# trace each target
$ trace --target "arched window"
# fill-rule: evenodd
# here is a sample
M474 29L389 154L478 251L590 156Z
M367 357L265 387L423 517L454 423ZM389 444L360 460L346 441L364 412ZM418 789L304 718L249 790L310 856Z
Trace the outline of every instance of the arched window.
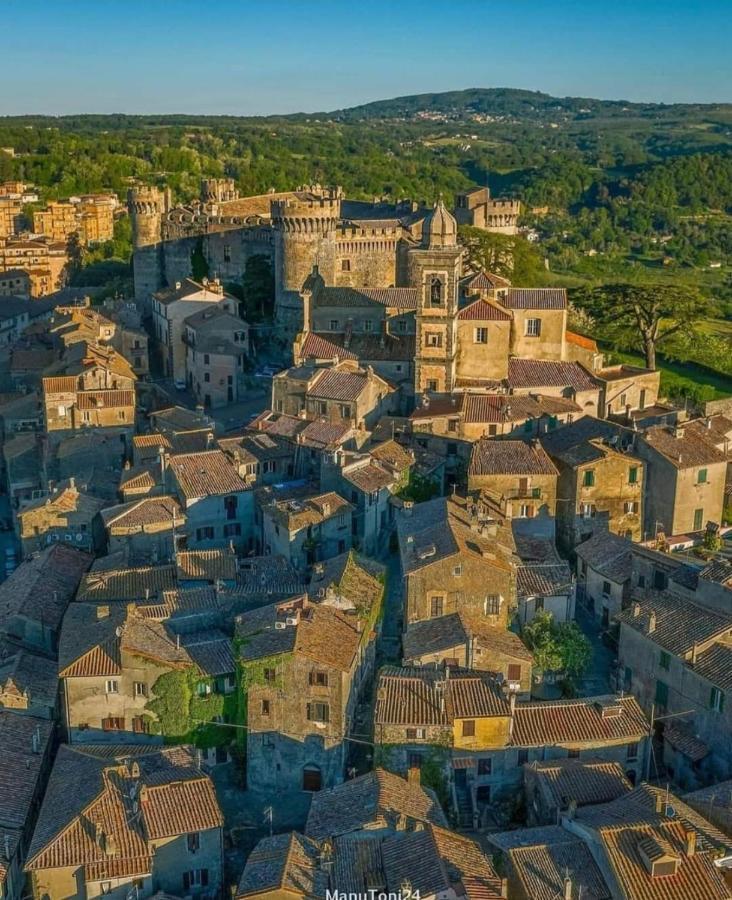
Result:
M436 276L431 279L430 288L430 304L434 307L441 306L443 302L443 281L438 277Z

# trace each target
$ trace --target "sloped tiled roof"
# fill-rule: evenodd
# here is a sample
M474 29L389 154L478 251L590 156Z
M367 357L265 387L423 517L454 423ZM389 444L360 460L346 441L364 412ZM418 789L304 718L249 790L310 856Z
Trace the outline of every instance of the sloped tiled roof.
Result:
M513 309L544 310L559 310L567 308L567 293L565 288L527 288L509 287L506 296L501 302L508 308Z
M222 450L217 449L195 453L174 455L170 457L169 465L184 496L189 499L216 495L242 492L248 489L247 485L239 475L234 465Z
M533 762L528 765L545 786L551 795L557 808L565 809L570 801L575 801L578 807L593 803L604 803L616 799L631 790L631 785L626 776L623 768L619 763L596 759L561 759L542 762Z
M704 644L732 633L732 617L715 612L665 592L645 599L636 599L630 607L619 614L618 618L621 623L645 635L648 639L674 655L682 656L691 651L694 646ZM655 626L649 634L650 613L655 614Z
M561 744L605 743L609 740L619 740L636 741L648 734L649 724L634 697L602 696L571 700L547 701L540 703L516 703L514 717L514 726L511 741L513 746L525 747ZM622 708L621 714L603 716L602 707L607 705Z
M563 561L555 563L520 565L516 568L517 590L518 599L525 599L531 597L548 597L566 593L572 584L571 571L567 562Z
M314 306L319 307L354 307L380 305L389 308L412 310L417 309L419 292L417 288L362 288L358 289L347 287L325 287L314 296Z
M202 580L212 582L219 580L232 581L236 579L238 570L236 553L230 548L212 548L208 549L180 550L176 553L177 575L180 580Z
M368 384L368 376L363 372L340 371L333 369L324 369L310 389L309 394L314 397L339 401L351 401L357 399L366 388Z
M579 406L570 399L553 397L546 395L515 395L467 393L464 400L465 423L496 423L522 421L547 415L552 416L569 413L574 414L581 411Z
M107 570L97 570L90 572L82 578L76 597L80 601L139 600L161 595L162 591L174 588L176 583L175 567L170 565L133 567Z
M565 387L580 391L591 391L598 390L599 386L592 377L589 372L578 363L562 361L529 359L513 357L509 359L507 382L511 388Z
M321 848L315 841L296 832L291 832L261 839L248 857L235 896L237 900L258 896L262 893L272 891L312 898L324 898L329 885L328 871L320 865Z
M678 468L685 468L726 462L726 455L697 430L680 427L657 425L646 429L641 438L645 443L663 456L673 465Z
M612 533L601 530L593 533L591 537L576 547L576 553L588 566L612 581L622 584L630 579L632 571L632 542Z
M499 307L482 299L479 299L464 307L458 312L457 319L461 321L511 321L512 316Z
M105 508L101 513L101 517L106 527L114 533L115 529L126 529L164 523L172 525L174 520L179 527L185 523L185 514L175 498L168 496L152 496Z
M410 782L381 768L377 769L330 789L314 793L308 816L305 832L308 836L319 840L374 827L395 827L400 815L412 822L430 822L441 827L447 827L446 819L433 790Z
M534 446L522 441L506 440L495 440L482 438L473 445L468 471L468 475L553 475L557 476L557 470L544 450L540 445Z

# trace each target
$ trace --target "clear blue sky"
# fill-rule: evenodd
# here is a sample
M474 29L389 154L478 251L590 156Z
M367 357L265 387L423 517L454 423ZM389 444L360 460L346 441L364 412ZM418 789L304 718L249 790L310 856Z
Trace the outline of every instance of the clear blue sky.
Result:
M650 101L732 101L732 0L456 0L340 0L196 0L4 0L0 13L6 26L0 54L0 114L84 112L258 114L328 110L406 94L473 87L519 87L553 94Z

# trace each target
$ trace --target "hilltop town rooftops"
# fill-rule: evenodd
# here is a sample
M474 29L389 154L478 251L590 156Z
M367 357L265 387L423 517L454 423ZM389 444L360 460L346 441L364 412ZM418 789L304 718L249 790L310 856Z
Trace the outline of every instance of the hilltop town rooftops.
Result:
M300 499L292 499L276 500L264 508L277 522L291 531L297 531L308 526L319 524L333 517L350 514L354 507L338 494L333 491Z
M0 586L0 631L5 631L11 618L17 616L44 623L44 627L56 630L60 626L65 610L91 562L90 555L60 544L53 544L24 561Z
M564 414L576 414L581 412L580 407L570 399L538 394L534 395L517 395L468 393L464 396L463 405L466 423L499 423L539 418L544 415L553 416Z
M189 278L185 278L172 287L161 290L154 294L154 299L163 305L167 305L180 300L192 300L214 302L218 302L227 297L234 299L224 293L223 289L217 281L199 283Z
M481 270L478 272L468 276L462 282L464 289L477 291L502 289L510 287L510 281L492 272L485 270Z
M529 288L509 287L505 296L501 300L502 304L510 309L547 310L562 310L567 308L567 293L565 288Z
M474 444L467 475L557 475L557 471L547 454L540 445L534 446L522 441L481 439Z
M386 387L386 382L371 373L364 371L342 371L335 369L323 369L308 392L312 397L325 400L348 401L357 400L368 387L370 380L375 379L381 381Z
M313 565L313 571L308 590L309 595L314 601L344 609L355 609L359 614L367 615L383 594L384 588L385 566L351 551Z
M598 391L598 384L586 369L578 363L574 362L530 359L511 357L508 364L507 384L512 388L569 387L576 391Z
M406 310L417 310L419 292L417 288L395 287L383 288L322 287L314 296L314 307L370 307L375 305Z
M228 581L233 581L237 578L238 568L236 554L232 548L220 548L180 550L176 553L177 576L181 581L190 580L200 580L215 582L219 580Z
M176 566L168 565L128 567L116 569L95 569L82 578L76 597L77 601L137 600L161 596L163 591L173 589L176 585Z
M596 803L606 803L631 791L631 785L626 776L623 767L619 763L597 759L587 758L585 759L560 759L542 762L536 760L528 765L549 792L556 807L563 810L571 799L579 806Z
M472 638L480 649L487 651L498 650L502 653L516 658L531 659L532 654L517 635L511 631L488 624L482 616L473 615L467 610L409 624L403 636L403 656L405 660L414 660L423 656L448 650L460 645L466 646Z
M637 741L648 736L649 725L636 699L631 696L608 695L571 700L545 701L537 703L517 703L514 712L514 724L511 740L511 745L523 747L555 745L574 745L588 743L614 741Z
M238 493L248 489L246 482L242 479L226 454L220 448L196 453L175 455L170 457L169 465L184 496L188 500L215 495Z
M326 360L339 359L361 360L365 362L378 361L389 361L408 362L414 358L415 346L415 336L411 334L393 334L389 333L371 334L336 332L309 332L299 348L298 355L299 360Z
M346 469L343 473L343 478L360 490L366 493L377 491L394 485L397 476L376 463L370 462L358 467Z
M321 866L322 850L317 842L296 832L290 832L261 839L249 855L235 895L237 899L258 896L265 892L273 891L285 895L295 894L315 898L325 898L329 883L329 873Z
M587 900L611 900L611 894L602 874L589 849L583 840L559 825L524 828L488 835L487 840L508 855L512 872L525 895L533 900L559 900L566 888L566 878L571 879L572 899L583 897Z
M460 310L457 315L458 321L511 321L511 315L504 310L494 304L479 298Z
M313 795L305 831L308 836L319 840L360 831L387 827L395 830L401 816L409 823L429 822L447 829L447 821L435 794L431 789L408 781L382 768L376 769L330 789L321 791Z
M565 593L572 587L572 577L570 567L566 561L559 561L555 563L534 563L517 566L516 572L517 586L517 598L522 599L527 599L531 597L548 597Z
M245 594L258 595L273 595L278 598L293 597L302 594L305 585L301 575L296 571L285 557L278 555L271 556L247 557L240 561L237 579L237 592Z
M56 708L58 697L57 661L23 649L18 649L10 642L6 642L4 647L0 647L0 692L27 699L30 707L44 707L49 710Z
M726 456L709 440L704 437L697 429L687 429L684 425L670 426L657 425L649 428L643 433L643 439L647 445L655 450L668 460L672 465L678 468L685 468L726 462Z
M590 538L576 547L576 552L579 557L594 570L618 583L622 583L630 578L632 569L632 546L631 542L610 532L596 531Z
M241 642L240 656L242 660L247 661L282 653L292 652L306 657L318 663L346 672L352 668L357 655L360 642L360 634L355 622L351 624L344 614L327 606L301 600L275 604L242 614L237 618L236 633Z
M684 656L695 648L705 649L703 645L732 634L732 616L717 613L665 592L660 592L646 599L635 599L629 608L622 611L617 617L621 623L641 633L667 651L678 656Z
M378 462L391 468L396 471L402 471L410 466L414 461L413 454L396 441L392 439L371 447L369 451L370 456Z
M179 835L222 827L223 821L211 780L199 770L192 751L183 746L144 753L127 753L120 758L94 754L94 748L62 745L57 755L28 853L27 870L84 866L86 878L91 881L149 875L152 867L152 842ZM133 783L139 785L140 828L135 825L130 814L130 789ZM99 823L109 845L117 848L116 854L110 855L88 826L89 821Z
M103 509L100 514L106 527L113 531L137 528L142 528L147 525L162 524L174 524L183 525L185 521L185 514L175 498L163 495L143 498Z
M455 719L503 716L510 714L509 700L500 693L491 675L453 668L449 671L421 668L386 666L379 673L374 721L377 725L450 726Z

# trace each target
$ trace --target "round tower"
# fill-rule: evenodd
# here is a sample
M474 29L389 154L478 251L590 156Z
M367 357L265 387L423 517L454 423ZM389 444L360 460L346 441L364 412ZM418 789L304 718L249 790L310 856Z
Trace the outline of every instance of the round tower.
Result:
M162 236L162 225L163 217L171 209L171 196L169 187L163 190L153 186L137 186L129 189L128 194L128 209L132 225L134 249L138 249L160 243Z
M293 335L302 328L302 304L300 292L306 279L316 264L326 285L335 285L336 246L335 237L341 214L341 188L322 189L318 184L299 190L287 198L272 200L271 205L271 216L274 233L275 303L277 319Z

